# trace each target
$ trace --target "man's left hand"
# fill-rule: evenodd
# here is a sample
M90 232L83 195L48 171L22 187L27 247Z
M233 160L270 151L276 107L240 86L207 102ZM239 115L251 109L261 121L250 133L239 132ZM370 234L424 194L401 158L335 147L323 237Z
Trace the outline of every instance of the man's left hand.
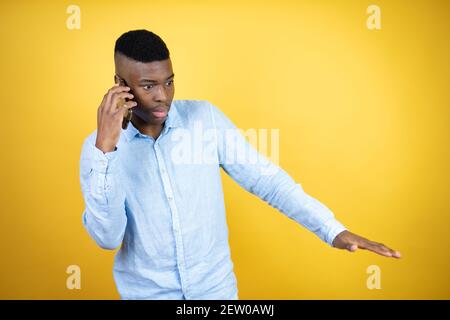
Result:
M374 242L350 232L346 230L338 234L333 241L333 246L340 249L345 249L351 252L355 252L358 248L372 251L376 253L387 257L400 258L401 256L400 252L394 250L389 248L382 243Z

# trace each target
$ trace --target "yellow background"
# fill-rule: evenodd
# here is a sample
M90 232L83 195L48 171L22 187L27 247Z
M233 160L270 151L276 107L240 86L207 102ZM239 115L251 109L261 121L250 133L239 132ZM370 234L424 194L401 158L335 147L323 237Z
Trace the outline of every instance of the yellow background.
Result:
M403 299L450 299L449 209L450 67L450 4L446 1L151 1L2 1L0 6L2 123L1 128L1 231L0 298L119 299L112 277L113 252L99 249L80 223L84 206L79 183L79 160L82 142L96 127L96 111L103 95L113 83L113 49L116 38L130 29L146 28L160 35L169 47L176 77L175 99L206 99L218 106L241 128L280 128L280 165L311 195L327 205L341 222L354 232L391 246L404 254L401 260L388 259L365 251L353 253L330 248L313 234L240 187L229 176L223 175L231 249L241 299ZM81 290L66 290L66 267L72 264L81 266ZM370 290L366 288L367 267L374 264L381 267L381 290ZM81 8L81 30L68 30L66 7L75 3ZM381 7L381 30L368 30L366 9L371 3Z

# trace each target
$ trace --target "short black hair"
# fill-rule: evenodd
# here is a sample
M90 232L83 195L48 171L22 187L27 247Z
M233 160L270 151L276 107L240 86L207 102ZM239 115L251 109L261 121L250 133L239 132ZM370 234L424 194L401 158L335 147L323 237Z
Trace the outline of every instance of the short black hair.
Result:
M147 30L142 29L140 30L131 30L121 35L116 41L114 51L115 55L118 52L133 60L140 62L148 62L165 60L170 57L170 53L165 43L159 36L152 32Z

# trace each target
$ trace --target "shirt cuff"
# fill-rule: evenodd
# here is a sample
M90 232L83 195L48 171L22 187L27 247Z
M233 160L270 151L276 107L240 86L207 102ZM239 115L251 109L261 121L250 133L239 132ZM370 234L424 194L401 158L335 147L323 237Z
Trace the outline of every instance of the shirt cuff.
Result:
M341 233L342 232L347 230L347 228L338 221L336 219L332 219L325 224L325 240L329 245L333 247L333 242L337 235Z
M94 146L93 169L98 172L105 174L108 173L112 173L116 171L118 157L117 154L117 148L116 146L114 151L104 153L104 152L99 149L95 146Z

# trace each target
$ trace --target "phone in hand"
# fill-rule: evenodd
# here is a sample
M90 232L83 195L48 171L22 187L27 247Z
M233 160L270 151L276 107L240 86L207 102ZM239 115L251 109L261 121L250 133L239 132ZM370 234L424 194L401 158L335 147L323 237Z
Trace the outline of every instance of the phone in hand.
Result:
M125 129L127 129L129 123L132 117L132 110L130 109L128 109L124 116L122 124L122 128ZM115 75L115 83L119 83L119 85L123 86L127 86L127 84L125 80ZM121 107L124 103L129 101L128 97L124 99L120 99L122 100L117 104Z

